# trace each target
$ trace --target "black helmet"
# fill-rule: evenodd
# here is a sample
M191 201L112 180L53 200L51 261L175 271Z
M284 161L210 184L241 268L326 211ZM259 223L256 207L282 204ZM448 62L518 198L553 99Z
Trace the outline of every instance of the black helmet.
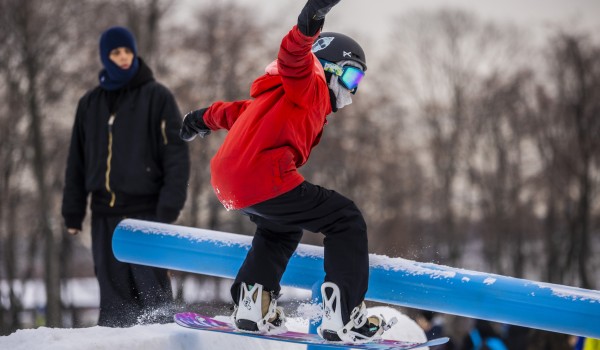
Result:
M343 34L331 32L323 32L319 36L312 46L312 52L320 59L332 62L337 62L345 60L350 60L358 63L362 66L364 71L367 69L366 58L363 50L357 42L351 38Z

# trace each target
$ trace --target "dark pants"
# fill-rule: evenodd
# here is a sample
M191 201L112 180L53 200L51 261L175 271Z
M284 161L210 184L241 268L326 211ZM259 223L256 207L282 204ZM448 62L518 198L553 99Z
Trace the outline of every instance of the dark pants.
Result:
M344 323L348 323L350 311L364 300L368 285L369 263L366 224L360 211L352 201L336 192L305 182L294 189L280 196L244 209L243 210L257 226L251 248L237 275L231 290L233 299L237 304L239 297L239 286L242 281L248 284L261 283L267 291L280 292L280 281L290 258L299 244L304 229L314 232L321 232L324 236L324 257L325 281L335 282L340 289L342 302L342 316Z
M92 246L95 272L100 288L100 311L98 325L109 327L128 327L140 323L166 322L172 319L172 315L168 314L172 308L173 300L170 279L165 269L156 268L117 261L112 251L112 239L114 230L123 217L119 216L104 216L92 214ZM153 215L136 215L130 217L148 220L153 219Z

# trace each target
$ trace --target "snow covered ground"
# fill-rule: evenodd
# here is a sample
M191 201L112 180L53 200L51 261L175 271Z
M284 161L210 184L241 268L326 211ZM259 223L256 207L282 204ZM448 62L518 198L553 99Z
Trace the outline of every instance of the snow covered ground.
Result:
M175 324L153 325L136 326L129 328L110 328L97 326L88 328L66 329L42 328L19 330L8 336L0 337L0 349L23 350L37 349L50 350L112 350L116 349L141 350L212 350L216 349L225 350L233 349L240 350L296 350L305 349L306 346L232 335L186 329ZM382 314L387 318L398 317L398 324L384 334L384 338L412 341L426 341L424 333L415 322L395 309L388 307L376 307L369 309L371 313ZM304 332L308 331L308 320L301 318L288 318L288 327L290 331ZM218 319L228 320L228 316L219 316Z

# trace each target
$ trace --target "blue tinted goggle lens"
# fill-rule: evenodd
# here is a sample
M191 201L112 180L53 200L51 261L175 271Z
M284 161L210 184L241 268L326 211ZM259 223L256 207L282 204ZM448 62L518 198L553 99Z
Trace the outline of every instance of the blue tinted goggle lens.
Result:
M339 79L343 86L350 90L355 90L365 74L363 71L358 68L351 66L343 67L343 74Z
M362 70L356 67L352 66L345 66L343 67L331 62L323 60L320 60L324 68L324 70L338 76L338 79L342 85L349 90L354 93L365 74Z

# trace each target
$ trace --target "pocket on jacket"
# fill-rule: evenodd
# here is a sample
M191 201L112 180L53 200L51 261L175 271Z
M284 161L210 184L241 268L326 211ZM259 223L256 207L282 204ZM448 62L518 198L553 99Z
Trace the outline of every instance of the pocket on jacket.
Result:
M270 160L273 173L274 181L276 185L281 185L285 176L290 172L296 171L296 167L294 161L294 157L292 153L286 148L277 148L266 152L271 153L268 156Z
M295 163L295 158L292 153L292 152L285 148L284 148L282 153L281 156L278 161L278 165L281 177L284 177L287 173L291 172L295 172L297 169Z

